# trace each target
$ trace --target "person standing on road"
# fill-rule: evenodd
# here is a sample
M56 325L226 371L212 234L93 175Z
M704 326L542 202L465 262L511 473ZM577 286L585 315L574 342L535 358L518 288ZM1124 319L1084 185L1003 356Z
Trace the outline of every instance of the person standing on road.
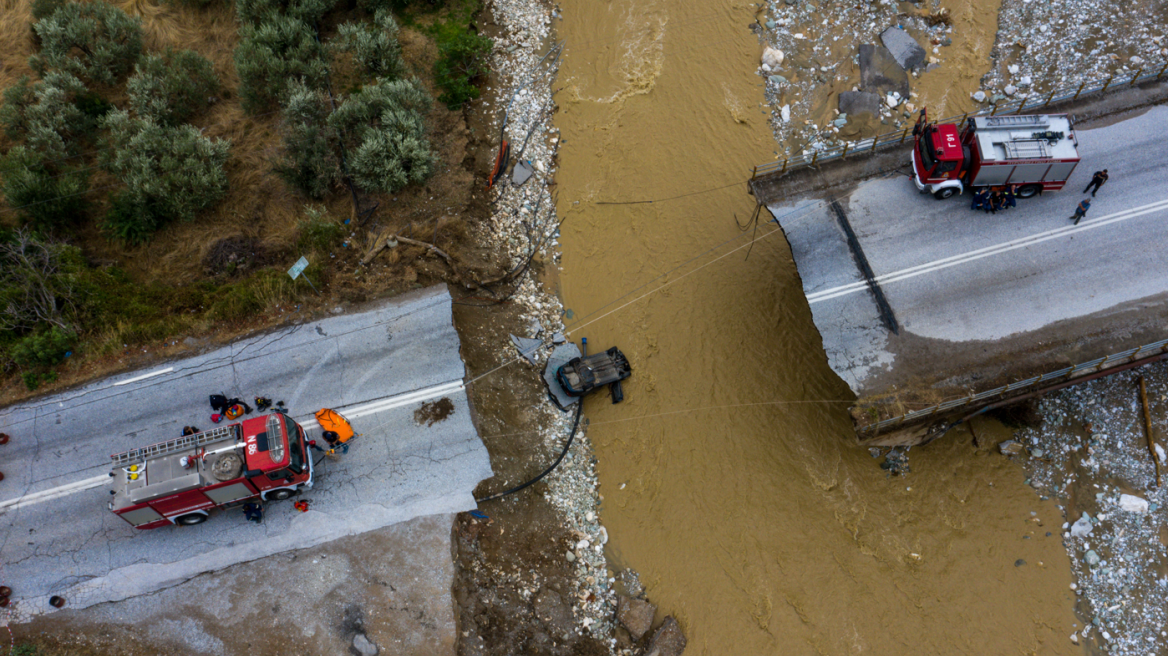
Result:
M1085 189L1083 193L1086 194L1089 190L1092 197L1095 197L1096 193L1109 178L1107 168L1094 173L1090 182Z
M1083 199L1076 208L1072 217L1070 217L1074 222L1076 226L1085 215L1091 204L1089 199Z

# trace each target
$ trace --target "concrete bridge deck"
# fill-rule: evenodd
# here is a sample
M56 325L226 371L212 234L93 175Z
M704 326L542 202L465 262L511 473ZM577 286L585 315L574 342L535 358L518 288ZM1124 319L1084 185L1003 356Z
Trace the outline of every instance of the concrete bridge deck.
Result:
M1168 337L1168 238L1165 233L1168 210L1168 158L1163 147L1168 134L1168 107L1158 106L1118 122L1078 127L1082 161L1066 190L1019 202L1018 207L993 215L971 210L969 195L942 201L918 193L908 176L908 152L902 168L854 187L768 202L768 208L784 229L830 364L859 397L859 405L893 403L902 412L1015 379ZM1079 226L1069 220L1093 171L1106 168L1111 176ZM865 260L873 283L864 275Z

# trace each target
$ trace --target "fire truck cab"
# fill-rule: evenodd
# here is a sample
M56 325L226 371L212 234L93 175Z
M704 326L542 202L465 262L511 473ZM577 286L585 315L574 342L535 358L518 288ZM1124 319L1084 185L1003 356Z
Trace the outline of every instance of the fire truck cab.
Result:
M946 124L940 125L927 123L927 113L923 109L914 131L915 142L912 157L914 183L921 192L943 199L963 193L965 188L1003 187L1016 186L1018 198L1030 198L1044 191L1062 189L1080 160L1073 125L1066 115L1029 115L981 116L970 118L960 132L957 126Z
M111 456L112 461L110 510L138 529L155 528L169 524L192 525L206 521L212 508L238 505L249 499L281 500L290 497L300 488L311 488L313 481L313 464L308 454L305 432L297 423L281 413L274 413Z

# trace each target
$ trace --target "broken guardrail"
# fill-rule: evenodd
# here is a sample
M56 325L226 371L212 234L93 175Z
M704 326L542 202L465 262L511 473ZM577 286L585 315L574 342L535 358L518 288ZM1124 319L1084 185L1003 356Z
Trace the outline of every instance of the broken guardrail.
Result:
M871 437L887 429L896 429L956 410L1002 399L1008 394L1037 389L1043 384L1050 385L1124 366L1140 360L1168 354L1168 338L1159 341L1047 373L976 394L939 403L933 406L862 426L856 429L861 438Z
M1114 74L1103 80L1084 81L1079 84L1055 88L1044 97L1033 93L1016 100L1004 103L994 103L989 107L973 112L968 112L936 121L941 124L955 123L962 126L970 117L1013 113L1019 114L1026 110L1044 109L1053 103L1076 100L1080 98L1125 88L1150 81L1159 81L1168 71L1168 61L1153 63L1147 62L1128 79L1125 74ZM755 166L752 173L752 181L762 176L781 175L798 169L816 166L820 163L846 158L850 154L869 154L880 148L904 143L912 133L912 123L900 131L882 134L872 138L846 143L841 147L817 149L810 153L805 152L799 156Z

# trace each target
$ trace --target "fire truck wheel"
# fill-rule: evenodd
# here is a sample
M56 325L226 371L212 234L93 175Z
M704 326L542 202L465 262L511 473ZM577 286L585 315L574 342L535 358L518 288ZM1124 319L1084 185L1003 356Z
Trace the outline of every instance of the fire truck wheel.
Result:
M293 495L293 491L288 489L280 489L272 492L267 496L268 499L275 500L283 500L287 499Z
M200 513L193 513L191 514L185 515L178 517L175 521L177 524L187 526L196 525L202 523L207 520L208 516Z
M941 200L947 199L951 197L957 193L957 189L953 187L947 187L937 191L933 194L936 199Z
M1024 199L1031 198L1037 195L1042 191L1042 187L1039 185L1027 185L1020 188L1017 193L1017 197Z

